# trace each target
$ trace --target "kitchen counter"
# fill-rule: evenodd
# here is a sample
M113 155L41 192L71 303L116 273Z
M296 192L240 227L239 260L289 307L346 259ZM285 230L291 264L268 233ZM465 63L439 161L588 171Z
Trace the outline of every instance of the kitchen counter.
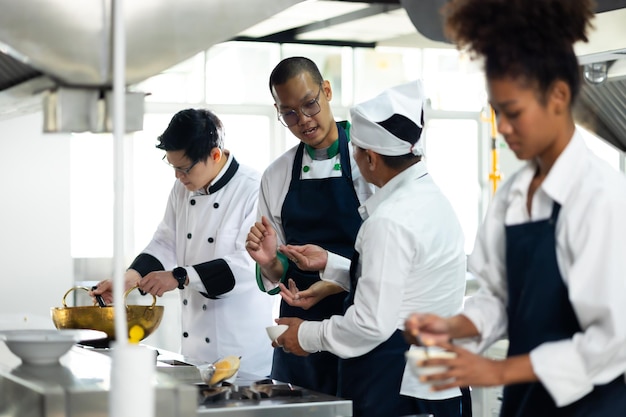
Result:
M155 381L155 417L190 417L211 414L232 417L290 417L296 415L300 417L352 417L351 401L314 392L254 375L239 373L234 380L215 389L205 386L196 367L200 363L175 353L159 350L155 354L157 371ZM31 417L108 417L112 349L98 349L76 345L54 365L28 365L13 357L8 360L0 357L0 416Z

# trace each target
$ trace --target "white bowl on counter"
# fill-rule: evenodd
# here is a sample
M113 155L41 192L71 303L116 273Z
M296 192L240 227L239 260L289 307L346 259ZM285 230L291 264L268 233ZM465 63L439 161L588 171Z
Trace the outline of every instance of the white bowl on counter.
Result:
M60 358L68 352L74 344L82 340L94 340L107 337L105 333L93 330L82 330L32 329L20 329L18 330L0 330L0 340L4 341L7 347L12 353L20 358L24 364L35 365L48 365L57 364Z

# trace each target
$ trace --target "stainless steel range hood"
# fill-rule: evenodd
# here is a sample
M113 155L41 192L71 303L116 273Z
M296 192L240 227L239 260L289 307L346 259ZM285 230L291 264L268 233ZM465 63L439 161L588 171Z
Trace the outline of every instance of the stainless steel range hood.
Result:
M87 0L20 0L0 0L0 50L4 55L0 60L0 71L10 75L0 87L2 91L0 102L0 115L28 111L41 96L45 96L46 126L47 131L108 130L109 101L107 97L112 85L112 0L91 1ZM302 0L129 0L124 2L126 40L126 80L129 85L142 81L165 70L267 18ZM143 97L129 94L127 100L129 112L140 112L143 117ZM23 105L10 106L20 99ZM129 127L138 126L130 120ZM78 112L80 120L73 120Z

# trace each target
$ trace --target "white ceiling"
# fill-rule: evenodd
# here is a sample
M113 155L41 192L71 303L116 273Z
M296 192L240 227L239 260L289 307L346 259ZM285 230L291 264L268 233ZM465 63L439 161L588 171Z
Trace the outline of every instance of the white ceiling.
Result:
M451 44L433 41L419 34L407 14L406 10L398 4L388 4L389 11L385 11L367 17L367 10L372 7L381 7L381 3L341 1L326 1L308 0L297 4L274 16L240 33L241 37L260 38L291 29L305 28L295 35L294 39L298 41L327 41L353 43L373 43L384 46L454 48ZM352 13L358 15L360 11L365 16L354 20L350 20L342 23L338 18Z

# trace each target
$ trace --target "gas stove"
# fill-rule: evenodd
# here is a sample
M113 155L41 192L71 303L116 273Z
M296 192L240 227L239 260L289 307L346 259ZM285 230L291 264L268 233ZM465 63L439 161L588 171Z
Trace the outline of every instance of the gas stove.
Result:
M195 388L196 394L196 417L211 414L228 417L352 417L352 402L348 400L316 392L286 383L239 371L235 377L217 386L210 387L203 382L197 367L207 363L168 351L153 348L155 352L157 371L186 386ZM114 348L83 346L82 350L111 356Z
M262 416L267 417L290 417L294 416L305 417L345 417L352 416L352 408L351 401L323 394L270 379L250 380L253 376L244 374L238 376L233 384L226 383L216 387L209 387L203 384L197 384L199 392L198 416L209 414L217 414L232 417Z

